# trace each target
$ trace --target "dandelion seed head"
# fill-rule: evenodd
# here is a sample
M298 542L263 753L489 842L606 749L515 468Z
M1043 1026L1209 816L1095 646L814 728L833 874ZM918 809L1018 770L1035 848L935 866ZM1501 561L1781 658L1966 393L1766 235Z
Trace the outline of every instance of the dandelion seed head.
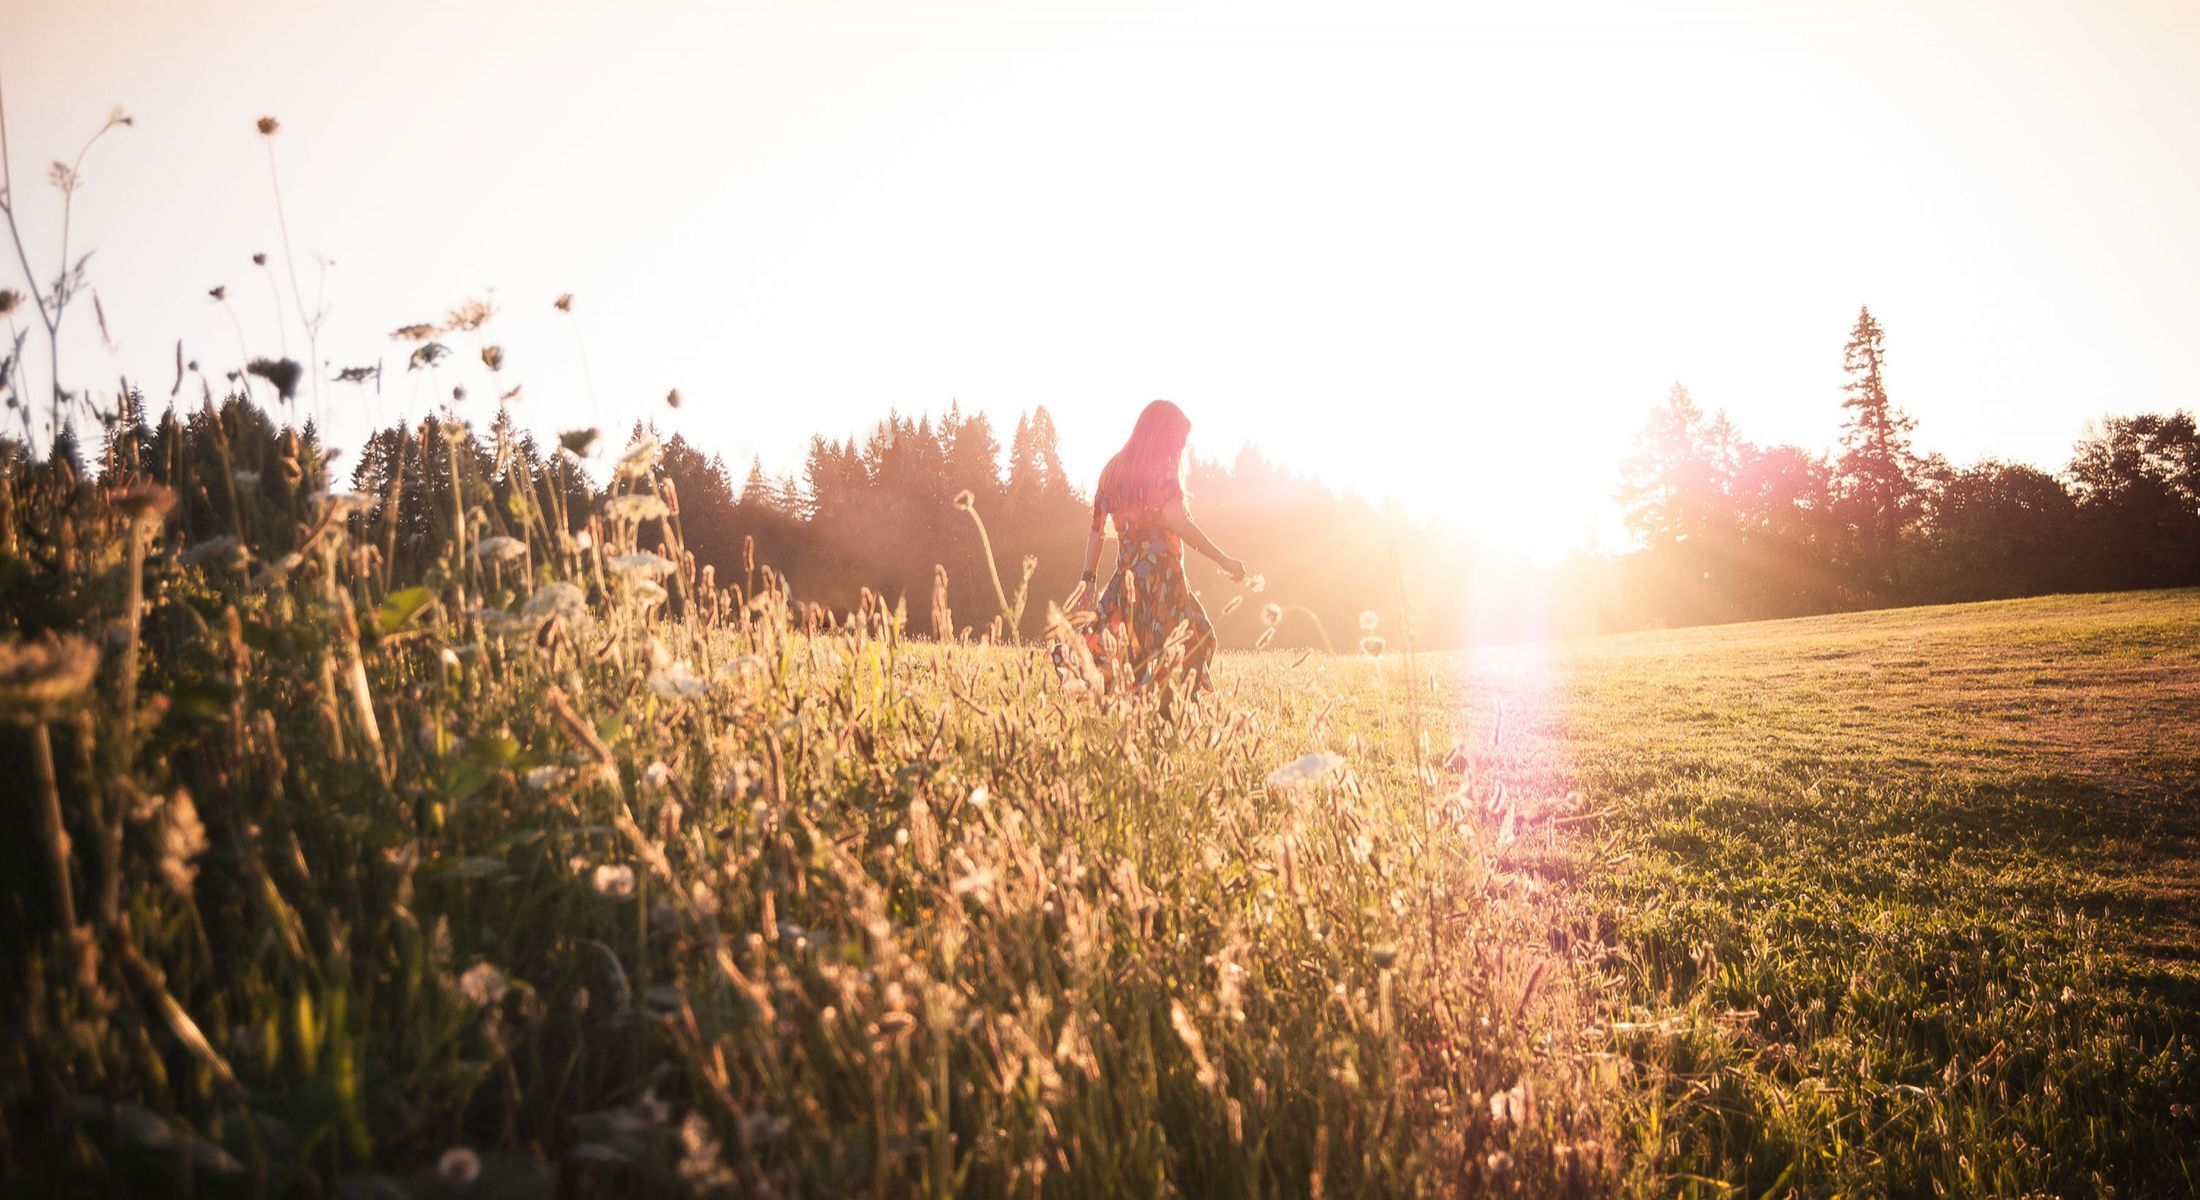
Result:
M1359 617L1359 626L1362 632L1372 634L1379 626L1379 615L1373 610L1364 610Z

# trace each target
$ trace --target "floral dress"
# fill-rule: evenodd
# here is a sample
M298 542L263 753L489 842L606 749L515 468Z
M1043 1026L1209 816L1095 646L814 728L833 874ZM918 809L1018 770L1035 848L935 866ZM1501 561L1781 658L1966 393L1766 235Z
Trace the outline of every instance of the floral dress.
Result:
M1190 587L1184 568L1180 538L1152 512L1117 515L1118 553L1116 569L1098 598L1095 620L1084 635L1092 657L1111 687L1142 689L1178 676L1187 681L1194 692L1207 688L1207 672L1217 646L1213 626ZM1096 502L1093 528L1103 530L1108 513Z

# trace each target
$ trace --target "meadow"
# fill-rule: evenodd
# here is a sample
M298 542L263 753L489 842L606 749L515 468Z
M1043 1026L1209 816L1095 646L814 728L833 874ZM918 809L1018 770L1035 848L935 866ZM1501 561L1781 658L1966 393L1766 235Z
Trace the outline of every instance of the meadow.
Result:
M922 639L883 597L831 614L802 603L762 562L720 581L682 552L679 507L645 443L628 448L598 513L569 515L523 480L510 504L471 508L423 579L391 576L363 498L285 488L312 466L278 460L189 478L250 536L183 537L164 488L111 489L25 470L3 481L10 629L0 656L0 765L12 787L0 969L0 1170L16 1194L623 1195L2190 1194L2200 1171L2192 868L2200 781L2200 595L2183 592L1979 604L1416 656L1402 614L1372 595L1387 654L1227 654L1214 693L1179 721L1058 677L1041 646Z

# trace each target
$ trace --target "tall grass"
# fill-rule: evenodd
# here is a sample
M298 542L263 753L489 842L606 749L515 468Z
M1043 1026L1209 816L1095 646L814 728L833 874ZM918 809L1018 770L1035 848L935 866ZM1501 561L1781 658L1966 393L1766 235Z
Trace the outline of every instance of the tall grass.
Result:
M28 1190L429 1193L469 1178L516 1190L680 1194L1386 1194L1488 1187L1585 1194L1605 1185L1604 1137L1571 1040L1578 1024L1492 869L1493 818L1470 764L1426 805L1437 758L1388 714L1342 729L1332 704L1224 685L1202 722L1157 722L1148 701L1066 695L1041 651L915 641L882 604L806 629L786 585L764 567L752 591L707 582L680 547L677 506L639 446L583 538L562 522L491 523L479 496L457 496L463 528L418 581L389 578L378 548L376 498L231 487L233 469L185 471L186 508L233 512L234 525L186 542L156 504L31 468L0 481L44 587L57 589L97 677L23 730L50 731L58 837L10 839L0 1170ZM112 901L70 908L69 887Z

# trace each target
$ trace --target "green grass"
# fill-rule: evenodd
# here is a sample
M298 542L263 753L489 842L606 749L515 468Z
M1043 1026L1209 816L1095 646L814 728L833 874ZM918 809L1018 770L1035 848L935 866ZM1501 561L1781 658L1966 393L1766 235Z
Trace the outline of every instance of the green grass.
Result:
M1658 1194L1698 1177L1705 1193L2188 1195L2200 1189L2200 946L2193 880L2200 877L2200 595L2189 591L1977 604L1628 636L1489 653L1461 667L1468 706L1507 701L1504 775L1538 803L1599 816L1522 862L1548 889L1555 934L1616 1031L1608 1044L1629 1082L1625 1127L1636 1180Z
M130 526L99 495L9 481L7 571L101 654L90 689L62 702L7 695L0 772L28 781L40 737L52 748L65 841L39 824L41 785L20 786L0 853L0 1174L16 1194L1251 1195L1549 1194L2189 1194L2196 1187L2194 866L2200 599L2189 593L2019 602L1640 635L1429 659L1226 656L1217 693L1186 722L1064 691L1036 648L914 642L882 611L822 629L761 576L713 597L683 562L655 590L617 575L637 527L605 516L587 547L538 523L523 560L448 558L421 581L388 579L371 530L260 500L250 522L299 557L241 564L152 539L138 630L130 630ZM1341 755L1341 770L1292 786L1269 774L1316 749ZM468 545L531 527L491 510ZM57 861L80 927L61 927Z

